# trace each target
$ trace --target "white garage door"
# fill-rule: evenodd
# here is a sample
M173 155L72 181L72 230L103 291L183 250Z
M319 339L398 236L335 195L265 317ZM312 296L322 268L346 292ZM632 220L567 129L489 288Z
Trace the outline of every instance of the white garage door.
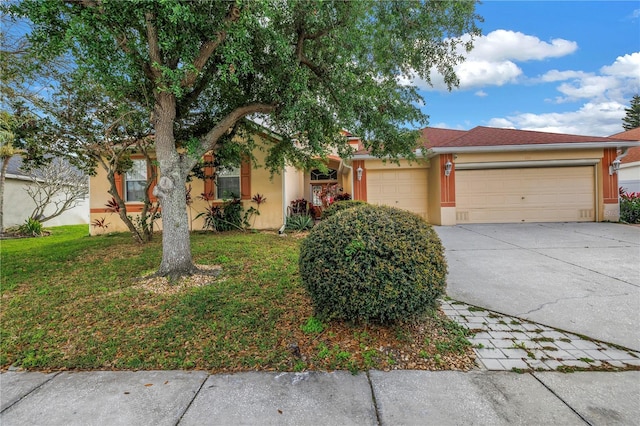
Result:
M578 167L531 168L513 169L467 170L457 170L455 175L456 195L456 214L458 223L500 223L533 222L590 221L595 221L595 185L594 166Z
M385 205L404 209L415 213L428 220L427 211L427 169L399 169L397 170L367 170L367 200L369 204Z

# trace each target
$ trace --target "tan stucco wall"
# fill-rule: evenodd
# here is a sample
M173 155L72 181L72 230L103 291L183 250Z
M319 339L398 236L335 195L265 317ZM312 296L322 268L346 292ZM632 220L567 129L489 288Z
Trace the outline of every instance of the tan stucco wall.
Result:
M292 201L297 199L304 198L304 172L292 166L286 166L284 175L285 181L285 196L284 205L289 206Z
M399 164L391 161L385 161L378 159L367 159L365 162L366 168L367 170L388 169L399 168L397 167L406 168L429 168L431 163L427 160L423 159L418 159L414 161L410 162L404 160L400 160Z
M342 175L342 185L345 192L351 195L353 199L353 181L354 177L353 172L353 168L350 166L344 165L341 173Z
M277 174L271 175L269 171L264 168L265 151L258 149L254 152L257 166L251 168L251 197L260 194L266 198L266 202L259 206L260 215L254 217L251 221L252 227L256 229L278 229L284 223L283 208L283 174ZM100 218L105 218L109 225L107 232L125 232L127 228L117 214L106 212L105 205L112 197L108 194L109 184L106 178L106 171L98 169L96 175L91 178L90 207L94 211L91 215L91 221ZM203 218L194 219L199 213L205 211L209 203L200 197L204 190L204 180L193 180L186 185L191 185L191 194L193 202L187 210L192 230L202 230ZM251 207L258 208L256 204L250 200L242 200L245 211ZM101 234L104 230L91 226L91 234ZM256 135L256 141L258 145L265 143L260 137ZM162 223L160 219L157 223L156 229L162 230ZM223 200L212 200L211 203L219 203ZM135 217L138 213L130 213ZM127 205L135 205L135 202Z
M282 207L284 202L283 183L284 178L282 173L271 176L270 172L264 168L264 159L267 154L263 151L253 152L258 162L257 167L252 169L251 178L251 192L252 196L258 193L266 197L267 201L260 206L260 214L257 218L253 227L257 229L278 229L283 225L285 220ZM255 203L246 200L244 203L245 208L252 206L256 207Z

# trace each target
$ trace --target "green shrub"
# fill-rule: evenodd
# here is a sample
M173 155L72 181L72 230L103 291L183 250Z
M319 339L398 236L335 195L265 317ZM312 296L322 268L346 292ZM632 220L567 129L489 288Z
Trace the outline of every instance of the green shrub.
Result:
M195 218L204 217L203 229L221 232L235 230L242 230L249 227L248 215L256 209L251 208L245 213L240 198L234 196L230 199L225 199L221 205L213 204L209 204L204 212L199 213Z
M36 219L32 218L28 218L23 225L18 228L18 231L21 235L37 237L38 236L42 236L43 231L43 227L41 222Z
M368 204L364 201L358 200L343 200L341 201L337 201L332 204L328 207L322 212L322 218L325 219L336 214L337 212L345 210L351 208Z
M635 224L640 223L640 193L629 192L625 192L621 190L620 193L620 221Z
M286 230L293 231L303 231L308 230L313 228L315 223L314 219L310 215L304 214L298 214L287 217L286 224Z
M358 322L390 323L419 316L437 305L436 299L444 294L447 269L442 245L435 231L419 217L409 212L395 208L367 205L342 211L330 217L314 228L301 244L299 265L302 280L311 297L317 315L324 319L338 318Z

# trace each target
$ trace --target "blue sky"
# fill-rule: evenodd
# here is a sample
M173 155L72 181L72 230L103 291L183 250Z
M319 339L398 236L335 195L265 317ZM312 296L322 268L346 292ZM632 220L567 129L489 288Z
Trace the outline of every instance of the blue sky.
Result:
M478 126L500 127L599 136L606 136L623 131L622 119L633 95L640 92L640 1L486 1L478 5L477 11L485 20L480 25L482 32L466 62L457 68L461 86L449 93L435 78L433 89L416 80L426 103L422 110L430 116L430 126L466 130Z

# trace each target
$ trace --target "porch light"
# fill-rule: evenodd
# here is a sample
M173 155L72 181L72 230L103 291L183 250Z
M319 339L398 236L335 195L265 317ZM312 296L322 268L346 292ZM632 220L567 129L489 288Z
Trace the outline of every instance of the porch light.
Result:
M609 174L612 175L618 172L620 168L621 163L620 159L616 158L611 164L609 168Z
M357 180L360 181L361 181L363 172L363 169L360 167L358 167L356 171L357 171Z
M446 177L450 176L451 171L453 166L452 162L448 160L445 164L444 167L444 174Z

